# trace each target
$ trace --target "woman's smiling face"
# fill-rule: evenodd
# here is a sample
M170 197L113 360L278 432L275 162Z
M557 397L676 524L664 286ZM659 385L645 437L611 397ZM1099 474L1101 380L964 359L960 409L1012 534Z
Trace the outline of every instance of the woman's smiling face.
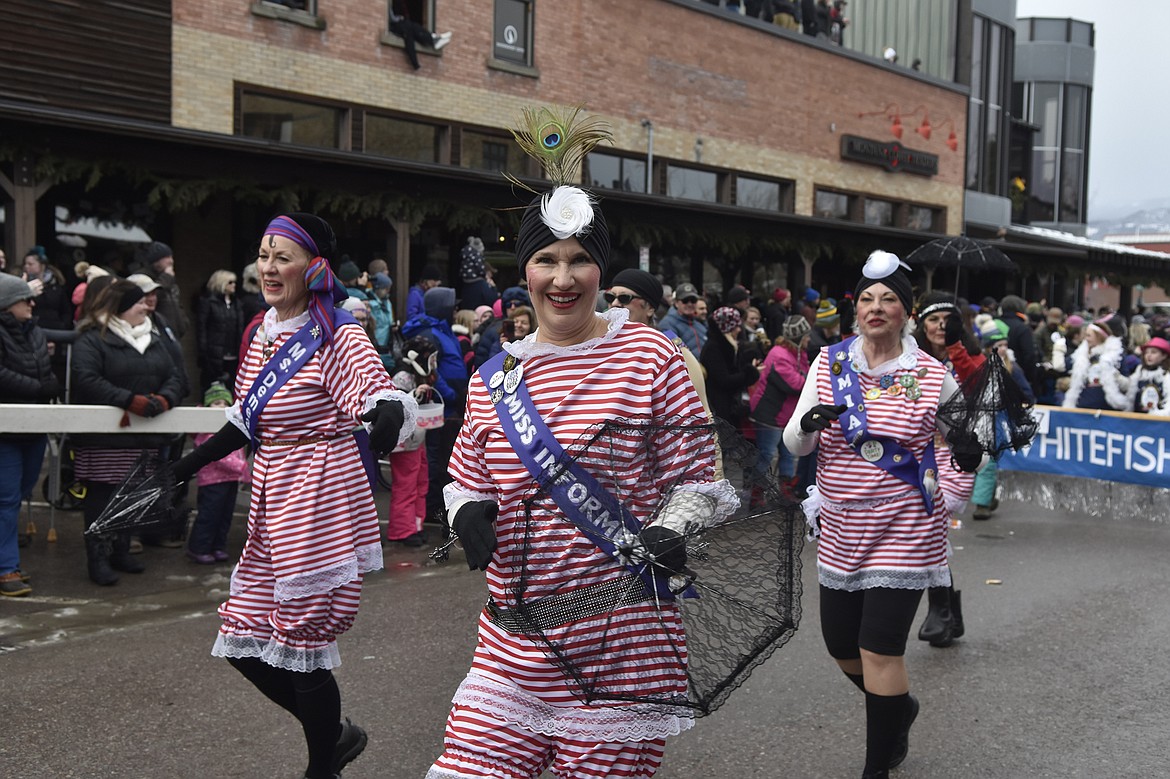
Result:
M550 336L561 338L585 331L592 326L595 316L594 308L600 287L601 271L599 266L575 237L557 241L536 251L525 265L529 293L542 333L547 330Z

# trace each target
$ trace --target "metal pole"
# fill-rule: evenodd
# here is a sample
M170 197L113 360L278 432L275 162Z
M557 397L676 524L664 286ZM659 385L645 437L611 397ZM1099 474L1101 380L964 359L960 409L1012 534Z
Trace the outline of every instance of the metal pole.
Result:
M653 123L648 119L644 119L641 123L642 127L646 128L648 132L646 172L645 190L647 194L653 194L652 181L653 183L653 138L654 134Z

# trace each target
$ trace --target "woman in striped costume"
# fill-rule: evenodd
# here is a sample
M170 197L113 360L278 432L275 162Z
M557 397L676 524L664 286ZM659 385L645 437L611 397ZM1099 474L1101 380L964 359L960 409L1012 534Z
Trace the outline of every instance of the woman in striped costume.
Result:
M497 777L528 779L548 770L557 777L652 777L662 760L665 738L691 726L690 718L636 706L585 705L575 684L549 656L539 635L524 632L509 615L519 587L534 595L556 592L569 606L555 623L536 625L543 637L597 651L578 672L621 694L685 695L685 654L677 656L661 630L664 623L680 643L682 627L675 603L656 604L649 596L601 613L576 598L632 575L563 516L526 516L524 502L537 484L502 426L503 391L517 393L517 387L489 362L470 384L465 420L449 468L454 480L445 490L448 512L472 568L486 569L490 601L478 621L478 642L470 671L456 691L447 724L444 749L427 778ZM678 348L662 334L643 324L630 322L627 310L593 311L611 250L604 217L586 192L564 185L552 192L543 217L540 197L525 211L516 251L540 328L526 338L505 344L504 371L520 371L533 410L559 445L567 449L596 424L613 419L673 420L701 425L708 421ZM656 446L633 440L617 454L612 473L593 473L596 480L621 483L621 501L640 524L650 519L668 481L726 500L730 484L714 481L714 440L709 448Z
M898 257L881 251L872 253L855 290L858 337L824 349L814 361L797 406L785 430L784 444L800 457L809 454L818 444L815 510L819 510L818 567L822 632L830 655L866 696L867 732L864 777L883 778L906 757L909 728L919 709L911 694L903 656L908 634L924 589L951 584L946 557L946 512L937 469L951 467L948 459L933 460L937 408L959 387L947 369L921 349L907 331L912 305L910 282ZM947 437L962 470L975 470L983 457L955 436Z
M212 654L226 659L273 702L290 712L301 723L308 749L307 779L330 779L363 750L368 738L361 728L341 719L340 692L330 670L341 663L335 640L351 626L358 610L363 574L383 566L378 521L370 484L354 430L360 419L370 422L370 446L377 452L389 451L412 430L417 404L395 388L364 331L350 315L333 307L347 295L328 265L337 245L330 225L312 214L294 213L273 218L261 239L257 261L264 297L271 306L242 359L236 382L237 403L229 409L226 427L174 466L177 481L185 481L200 468L253 440L254 453L247 541L232 576L229 598L218 608L222 623Z

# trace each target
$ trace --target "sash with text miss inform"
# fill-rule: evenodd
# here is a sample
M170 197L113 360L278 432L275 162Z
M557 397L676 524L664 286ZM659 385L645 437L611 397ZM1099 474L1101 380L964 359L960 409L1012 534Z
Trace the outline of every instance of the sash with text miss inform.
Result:
M621 559L614 538L636 538L641 530L640 524L621 503L578 463L567 458L563 449L537 411L523 381L523 366L514 356L501 352L481 366L478 373L487 388L504 433L523 464L537 482L545 488L569 521L585 535L605 554L615 559ZM655 576L649 563L628 562L625 567L640 578L650 591L664 602L675 598L665 577ZM698 597L692 587L688 586L682 597Z

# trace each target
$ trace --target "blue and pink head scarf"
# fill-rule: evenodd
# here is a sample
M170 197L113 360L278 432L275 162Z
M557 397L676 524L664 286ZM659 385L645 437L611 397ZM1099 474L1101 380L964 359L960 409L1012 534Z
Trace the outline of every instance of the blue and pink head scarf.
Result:
M335 326L333 312L336 305L348 298L348 293L334 274L329 263L336 249L336 237L328 223L313 214L295 212L275 217L265 229L264 235L277 235L287 238L308 251L312 256L304 276L309 295L309 314L314 323L322 328L325 343L331 342Z

